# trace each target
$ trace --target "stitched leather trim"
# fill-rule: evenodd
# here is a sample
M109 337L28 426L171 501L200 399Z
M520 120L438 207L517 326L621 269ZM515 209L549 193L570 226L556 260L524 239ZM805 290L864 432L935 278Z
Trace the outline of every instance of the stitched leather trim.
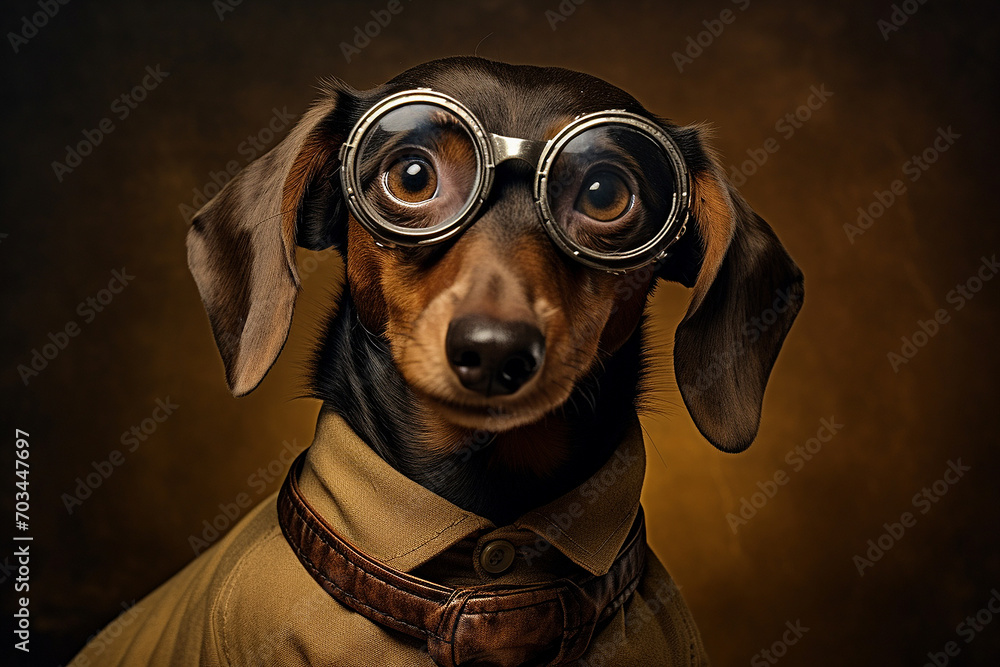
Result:
M634 592L645 570L645 527L641 506L628 536L608 573L599 577L587 573L542 584L515 586L498 584L457 588L439 585L398 570L366 554L339 535L317 513L299 491L298 480L306 455L303 451L292 466L278 496L278 518L284 536L304 567L326 592L345 605L376 623L428 642L429 655L442 667L454 667L478 660L497 665L560 665L578 659L587 649L596 626L617 612Z

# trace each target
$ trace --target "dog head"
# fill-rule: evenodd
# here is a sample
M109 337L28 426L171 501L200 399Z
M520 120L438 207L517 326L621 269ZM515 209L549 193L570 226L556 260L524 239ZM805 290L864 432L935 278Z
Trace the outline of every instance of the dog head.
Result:
M685 402L698 427L709 441L726 451L742 451L756 436L765 386L776 356L803 300L803 277L768 225L747 205L730 184L696 128L678 126L652 115L627 93L599 79L563 69L507 65L475 58L452 58L414 67L377 89L358 92L339 82L326 83L321 97L278 146L248 166L196 215L188 237L189 263L209 315L231 390L238 396L253 390L274 363L287 336L299 282L295 261L296 245L315 250L336 246L345 257L348 286L364 327L384 336L400 374L421 400L451 423L461 427L501 431L535 422L562 405L582 378L628 340L638 327L648 294L657 279L676 281L694 289L690 306L675 335L674 369ZM341 145L364 112L392 93L425 87L460 100L490 133L546 142L580 114L619 108L655 122L676 144L690 174L690 222L666 259L643 268L613 274L575 262L554 244L542 227L531 189L535 170L519 160L499 164L490 194L469 226L449 241L426 248L386 247L370 235L347 208L339 177Z

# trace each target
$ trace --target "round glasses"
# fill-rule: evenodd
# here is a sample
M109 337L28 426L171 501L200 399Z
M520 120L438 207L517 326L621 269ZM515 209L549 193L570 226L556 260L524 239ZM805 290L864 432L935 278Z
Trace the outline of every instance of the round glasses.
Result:
M684 233L688 216L689 174L676 144L658 125L636 114L614 109L578 116L549 141L526 140L487 133L478 119L455 98L430 90L422 89L393 94L376 104L357 122L340 150L342 188L354 218L383 245L420 246L442 242L465 230L490 194L496 166L509 158L525 160L535 168L533 195L542 223L553 242L570 257L588 266L615 272L641 267L666 257L668 248Z

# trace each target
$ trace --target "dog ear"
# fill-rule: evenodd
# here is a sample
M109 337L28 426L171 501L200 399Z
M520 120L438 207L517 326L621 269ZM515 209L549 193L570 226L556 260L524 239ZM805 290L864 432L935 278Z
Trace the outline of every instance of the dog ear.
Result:
M804 300L803 275L766 222L754 212L729 182L717 160L702 149L696 129L688 129L681 144L692 170L691 219L686 233L660 271L660 276L693 287L692 298L686 315L676 330L673 355L676 379L687 408L701 433L716 447L726 452L739 452L750 446L758 431L766 382L783 342Z
M345 233L346 215L335 175L339 167L337 153L348 129L346 118L352 97L350 89L337 81L324 84L323 94L276 147L246 167L195 215L187 237L188 262L209 317L214 336L224 362L228 386L236 397L250 392L259 384L280 353L289 331L299 280L295 262L296 244L316 250L336 245Z

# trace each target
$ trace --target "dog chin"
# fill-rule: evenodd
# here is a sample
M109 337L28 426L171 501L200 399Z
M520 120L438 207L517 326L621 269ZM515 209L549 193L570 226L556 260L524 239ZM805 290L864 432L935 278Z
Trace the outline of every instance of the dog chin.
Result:
M445 420L461 428L482 430L494 433L506 431L536 422L558 406L521 404L509 406L499 404L482 406L465 405L448 399L429 395L424 395L428 406Z

